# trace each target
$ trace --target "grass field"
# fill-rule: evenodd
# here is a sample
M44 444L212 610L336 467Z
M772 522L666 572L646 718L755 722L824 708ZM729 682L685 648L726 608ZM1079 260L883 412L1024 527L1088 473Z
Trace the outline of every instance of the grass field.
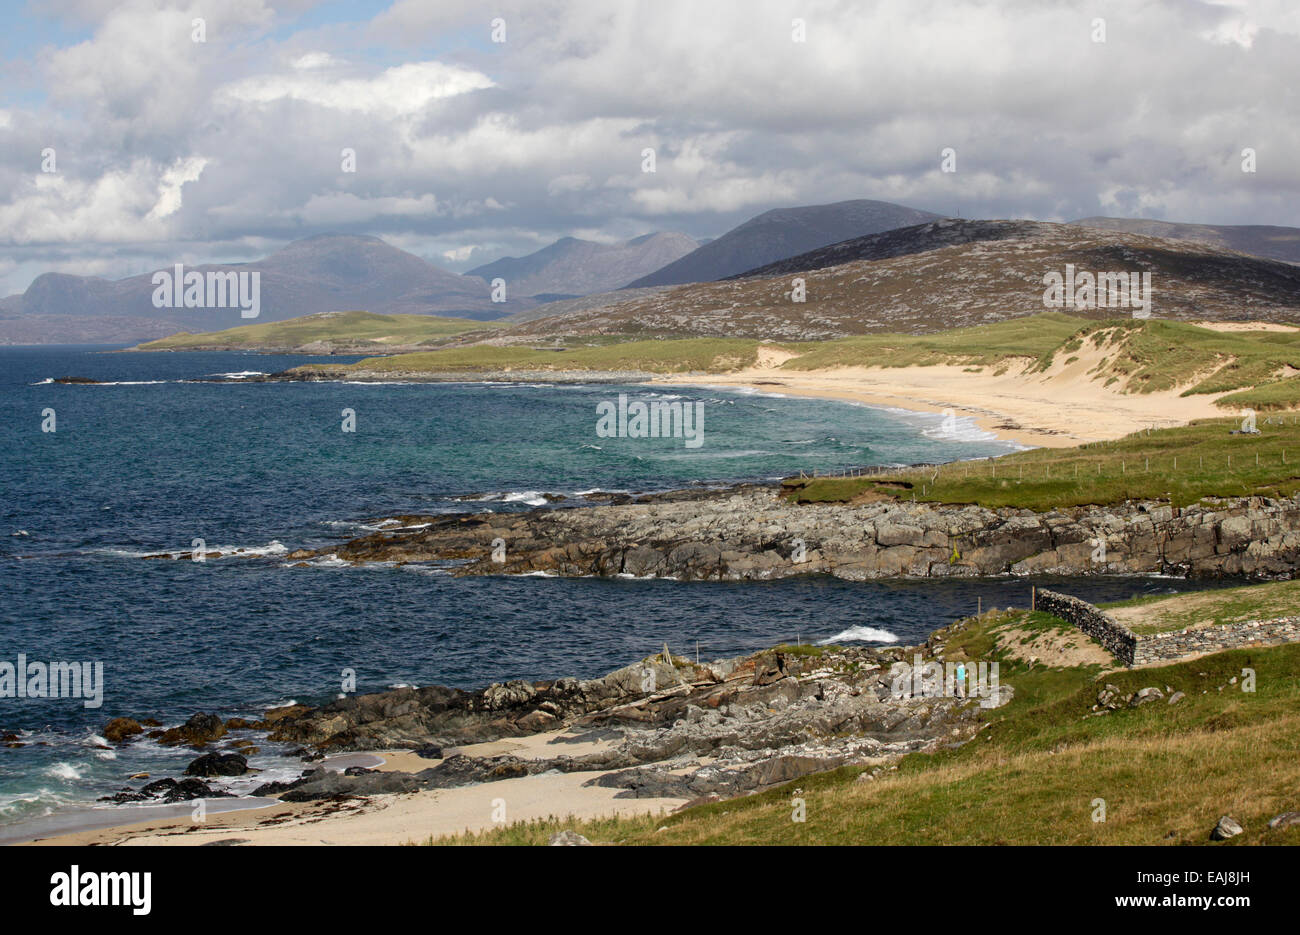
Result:
M1020 663L999 649L999 636L1007 630L1059 630L1062 621L1041 613L995 611L973 620L947 644L946 659L998 659L1001 683L1015 686L1012 703L983 715L988 727L959 749L912 755L871 782L854 782L862 769L847 767L748 797L692 808L673 815L582 822L554 819L440 840L440 844L544 844L553 831L572 828L596 843L665 845L808 844L945 845L976 844L1204 844L1220 815L1232 814L1247 830L1226 844L1300 844L1300 828L1268 830L1267 820L1280 812L1300 809L1300 645L1231 651L1158 668L1102 672L1099 666L1060 668ZM1185 699L1173 706L1162 700L1093 717L1097 692L1105 682L1129 693L1150 685L1185 692ZM806 822L791 821L794 786L806 803ZM1256 670L1256 692L1242 691L1242 668ZM1105 821L1095 821L1099 799L1105 800Z
M373 344L379 347L387 345L409 345L433 342L471 331L497 328L496 323L427 315L382 315L361 311L349 311L306 316L282 321L245 325L221 331L196 334L179 334L138 345L140 350L183 350L197 347L226 346L240 348L291 347L322 341L351 346Z
M1116 503L1131 499L1158 499L1183 507L1207 497L1236 497L1254 495L1290 497L1300 490L1300 425L1294 415L1257 417L1258 435L1229 434L1241 426L1241 419L1201 420L1187 426L1136 433L1120 439L1064 449L1037 449L1005 455L993 460L951 462L940 466L881 472L867 476L833 477L786 481L790 496L800 502L844 502L866 494L941 503L975 503L989 508L1018 507L1042 511L1069 506Z
M1300 613L1300 580L1289 580L1168 597L1144 597L1101 605L1137 634L1153 634L1202 625L1219 625L1254 619L1271 619Z
M902 367L949 363L989 366L1013 360L1042 362L1090 322L1064 314L1051 312L992 324L921 335L881 334L789 346L801 356L787 362L783 368L798 371L850 366Z

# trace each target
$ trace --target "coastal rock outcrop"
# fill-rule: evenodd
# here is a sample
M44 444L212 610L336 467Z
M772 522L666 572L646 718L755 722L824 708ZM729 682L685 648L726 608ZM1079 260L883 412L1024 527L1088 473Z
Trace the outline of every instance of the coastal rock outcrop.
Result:
M177 781L171 778L163 778L149 783L137 790L126 787L112 795L101 797L100 801L116 804L161 803L168 804L191 801L203 798L230 797L231 793L221 790L213 789L199 778L188 778Z
M143 733L143 726L135 719L124 717L118 717L110 720L103 729L103 735L109 742L120 743L132 736Z
M1300 565L1300 500L1257 497L1202 502L1181 508L1154 501L1062 509L1040 514L1031 510L888 500L857 504L791 502L772 488L746 485L722 490L685 492L688 496L643 496L629 502L570 509L543 508L530 511L406 517L386 529L328 548L293 552L292 561L330 556L350 562L444 562L455 575L550 573L567 576L655 576L682 579L764 580L806 574L828 574L853 581L887 577L962 577L1011 574L1073 575L1159 573L1188 576L1290 577Z
M249 769L245 756L234 753L209 753L197 758L188 765L185 771L186 775L202 777L225 776L238 776L247 773Z
M316 767L295 781L265 784L254 793L301 801L361 795L398 794L514 779L551 772L593 774L586 784L615 789L620 798L664 797L697 800L746 794L844 765L885 763L906 753L966 742L981 729L981 711L1008 703L1015 694L1011 685L996 686L992 697L967 697L901 692L890 669L917 654L933 660L944 642L940 632L924 647L911 649L855 647L762 652L746 657L695 664L663 652L597 679L497 683L475 693L443 688L403 689L337 701L281 719L276 735L333 751L401 747L423 749L432 740L443 746L552 731L553 755L471 755L456 749L437 749L443 758L416 773ZM564 752L571 743L581 743L583 753Z
M596 679L563 678L535 683L519 681L497 683L473 692L439 686L397 689L381 693L347 697L313 709L304 707L283 714L270 724L270 740L312 745L322 750L369 750L373 749L445 747L536 733L640 694L662 689L681 690L702 676L701 669L677 656L668 661L656 656Z
M214 714L196 713L181 726L157 732L157 739L160 744L169 745L187 744L192 746L201 747L224 736L226 732L226 727L220 718Z

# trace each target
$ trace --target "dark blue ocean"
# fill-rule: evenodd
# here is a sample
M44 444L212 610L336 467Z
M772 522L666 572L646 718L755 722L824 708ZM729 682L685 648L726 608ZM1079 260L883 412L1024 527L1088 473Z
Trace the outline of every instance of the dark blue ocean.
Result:
M179 770L194 753L144 743L106 750L99 732L111 716L154 717L171 726L200 710L245 717L290 700L318 703L338 693L342 669L355 670L358 692L433 682L470 688L503 679L599 675L663 647L711 658L746 652L787 640L824 641L857 626L913 642L976 607L1026 602L1029 581L847 583L823 578L764 583L717 583L512 577L455 579L430 568L285 567L284 552L357 536L369 520L395 513L523 509L546 493L568 496L591 490L651 491L693 484L772 479L802 470L978 457L1008 450L966 424L945 433L940 418L820 401L696 388L463 384L442 385L244 384L193 382L215 374L271 372L322 359L226 353L109 353L101 347L0 348L0 660L103 661L103 707L88 711L78 699L0 698L0 735L16 734L21 747L0 746L0 824L117 790L133 772ZM596 437L596 405L621 393L643 400L672 398L704 402L704 445L687 450L680 439L612 439ZM1068 582L1083 597L1114 598L1188 585L1157 578ZM210 549L255 548L256 557L203 562L142 560L142 553L188 550L196 537ZM61 385L45 381L62 376L89 377L112 385ZM340 431L345 407L356 411L356 432ZM50 408L56 431L41 431Z

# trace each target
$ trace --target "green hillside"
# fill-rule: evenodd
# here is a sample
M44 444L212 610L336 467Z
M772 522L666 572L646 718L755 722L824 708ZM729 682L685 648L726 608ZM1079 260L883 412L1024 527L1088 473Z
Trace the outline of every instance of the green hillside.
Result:
M295 348L319 342L341 347L360 348L406 347L437 342L471 331L497 328L496 323L428 315L383 315L360 311L322 313L282 321L245 325L221 331L196 334L182 333L139 345L135 350L161 351L204 348L259 349Z

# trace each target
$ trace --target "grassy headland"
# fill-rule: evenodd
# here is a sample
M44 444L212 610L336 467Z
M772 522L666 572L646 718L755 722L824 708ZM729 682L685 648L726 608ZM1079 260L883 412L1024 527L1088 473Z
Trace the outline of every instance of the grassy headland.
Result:
M718 338L698 338L669 341L647 340L543 350L521 346L476 345L366 359L336 368L341 375L353 373L453 373L509 371L514 370L543 371L547 370L640 371L649 373L720 372L742 368L755 362L759 342L751 340L733 340Z
M1241 419L1210 419L1182 427L1140 432L1115 440L1062 449L1034 449L990 459L874 473L869 476L794 478L785 481L790 496L799 502L844 502L863 496L890 497L942 503L971 503L991 508L1016 507L1042 511L1071 506L1098 505L1141 499L1163 500L1182 507L1206 498L1251 496L1292 497L1300 490L1300 425L1294 415L1257 417L1258 434L1231 434L1241 426Z
M195 334L183 333L144 343L132 349L154 351L208 349L288 349L318 344L339 348L378 349L432 344L473 331L496 329L500 326L495 323L429 315L384 315L361 311L347 311L316 314L282 321L246 325L220 331Z

